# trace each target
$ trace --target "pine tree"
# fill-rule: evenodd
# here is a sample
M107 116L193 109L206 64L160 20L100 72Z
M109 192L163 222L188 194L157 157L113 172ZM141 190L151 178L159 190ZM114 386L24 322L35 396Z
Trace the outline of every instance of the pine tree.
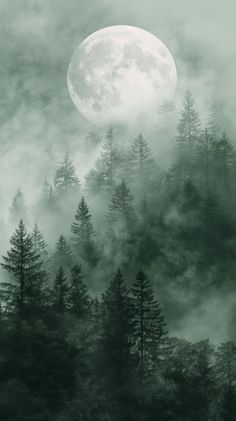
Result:
M211 105L209 114L208 119L207 126L210 136L212 136L213 140L217 142L221 136L222 132L225 132L230 133L230 137L232 134L232 123L229 118L225 115L224 110L225 108L223 102L215 99Z
M194 401L192 405L192 409L194 414L194 419L198 419L202 421L209 421L210 409L211 404L215 397L213 393L215 385L215 377L213 367L213 356L214 348L207 339L197 342L194 346L194 361L191 381L194 391Z
M79 180L76 174L75 168L72 163L71 159L69 157L68 153L65 153L64 161L61 164L61 165L56 172L55 179L54 177L54 182L56 194L59 198L64 196L65 194L74 192L77 193L79 188Z
M142 270L136 275L136 282L131 290L132 298L132 303L134 310L134 330L135 346L138 355L141 377L144 378L146 372L153 368L153 364L157 361L158 350L158 346L165 333L165 323L160 306L159 302L155 299L152 287L150 281L147 276Z
M58 313L63 315L66 313L68 306L68 290L69 290L67 282L63 268L60 266L56 275L53 292L53 306Z
M232 145L225 133L224 132L219 139L213 143L213 153L214 171L215 171L214 175L219 181L222 187L224 192L229 191L230 183L230 176L234 167L235 163L235 153Z
M131 203L133 199L133 198L128 187L124 180L122 180L122 182L116 187L114 192L112 195L111 202L109 208L108 218L110 222L120 222L127 223L131 221L133 216L134 216L134 212Z
M212 145L213 139L211 135L209 133L208 129L206 128L202 133L199 139L199 146L198 150L197 163L200 170L199 172L201 181L203 181L203 184L205 188L205 192L207 196L208 193L210 188L211 183L212 169ZM203 167L203 171L202 170L202 165Z
M147 183L150 173L153 162L152 157L151 159L152 154L147 141L143 137L141 133L133 142L131 149L130 161L131 165L131 170L133 177L135 177L136 182L138 182L141 189L143 189L144 185Z
M11 247L6 256L3 256L3 262L1 266L14 276L14 282L3 283L5 295L10 302L13 309L19 316L24 316L26 312L27 306L37 306L40 301L44 277L45 279L45 274L42 270L42 263L40 259L40 255L35 252L31 235L28 233L22 220L21 220L18 227L10 240Z
M53 267L57 269L60 265L61 266L65 269L69 268L71 266L73 258L71 249L68 243L63 235L61 235L58 240L56 246L56 250L52 257L53 263Z
M72 223L71 230L74 235L74 239L78 247L85 246L91 243L94 235L94 231L92 222L91 221L91 215L89 212L89 208L85 200L84 195L79 203L75 216L75 221Z
M47 249L46 251L47 246L43 235L38 226L36 222L32 233L32 240L35 253L39 254L40 256L45 257L47 256Z
M183 104L183 108L177 128L178 132L177 139L177 164L183 181L187 178L192 178L193 167L196 151L200 136L200 119L194 105L194 100L190 92L187 91L184 98Z
M28 219L27 212L27 211L23 194L20 189L18 189L13 199L10 209L10 222L14 225L18 225L20 221L20 220L24 220L26 223Z
M115 273L113 280L111 282L109 287L102 297L101 313L102 321L102 332L100 342L100 350L101 354L100 359L102 372L108 383L108 391L113 394L120 393L125 384L128 384L129 375L132 362L131 361L131 345L132 317L131 304L127 288L120 270Z
M69 288L68 299L68 304L71 315L72 314L79 319L83 319L87 317L89 313L91 305L91 301L88 292L87 288L83 280L81 267L77 264L71 269L71 275Z
M227 342L221 344L218 348L216 354L216 369L222 391L221 390L222 402L221 401L222 408L221 413L223 421L232 421L235 419L236 409L236 344L232 342Z
M95 334L96 335L98 335L100 333L101 325L101 312L102 308L101 303L96 296L95 298L91 298L91 303L90 307L92 323L94 328Z
M75 220L72 224L71 230L73 234L73 241L75 248L76 252L78 252L82 258L88 261L95 263L97 259L96 257L96 253L94 239L95 231L94 233L93 225L91 219L91 215L89 212L89 208L83 196L79 204L75 216Z
M113 128L111 127L108 131L105 139L102 145L102 158L101 158L103 169L103 173L105 186L108 190L109 192L113 190L114 185L116 181L117 171L118 166L120 161L118 148L116 142Z

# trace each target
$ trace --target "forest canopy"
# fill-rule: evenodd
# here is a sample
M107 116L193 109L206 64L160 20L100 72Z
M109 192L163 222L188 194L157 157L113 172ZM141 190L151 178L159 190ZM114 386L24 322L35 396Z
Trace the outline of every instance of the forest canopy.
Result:
M180 110L169 168L164 170L156 158L144 133L138 133L127 147L121 147L118 128L110 127L101 139L100 134L88 133L84 148L99 147L101 153L83 181L67 150L52 179L41 178L41 192L35 205L28 208L22 185L18 188L9 206L9 216L1 222L2 246L0 297L1 301L0 324L0 410L4 420L84 420L157 420L177 420L226 421L235 420L236 384L235 305L229 302L229 317L222 321L227 330L218 342L205 336L191 341L176 334L183 321L190 320L188 329L191 333L191 310L200 308L203 301L206 307L211 306L212 297L235 297L236 241L235 199L236 195L236 160L235 149L217 115L217 106L212 106L206 128L202 124L192 94L187 90ZM220 322L225 312L217 307L216 321ZM204 318L197 319L200 331Z

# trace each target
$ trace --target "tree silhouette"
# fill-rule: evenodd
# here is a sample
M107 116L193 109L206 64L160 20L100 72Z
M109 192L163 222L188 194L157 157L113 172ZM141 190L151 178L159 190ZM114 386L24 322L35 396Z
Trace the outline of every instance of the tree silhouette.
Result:
M72 252L70 246L63 235L60 235L60 236L57 242L56 247L55 253L52 256L52 260L53 268L57 270L59 266L61 266L65 269L66 269L70 268L72 264L73 258Z
M53 292L53 306L58 313L63 315L66 313L68 306L68 289L69 291L68 285L63 268L60 266L56 275Z
M131 167L131 172L136 182L138 181L140 187L142 190L146 184L146 187L148 182L151 171L152 163L153 165L152 153L150 149L147 141L143 137L141 133L137 138L135 138L132 144L131 149L130 159Z
M134 214L134 212L131 204L133 199L133 198L127 185L123 179L122 182L116 187L114 192L112 195L111 202L109 208L108 218L110 222L119 222L119 221L128 223L131 219Z
M88 292L87 288L83 280L81 265L80 267L77 263L71 270L71 274L69 287L68 300L69 310L71 314L75 315L76 318L81 319L88 317L91 305L91 301Z
M102 145L102 151L101 158L103 169L104 183L109 192L112 191L116 181L117 171L118 166L120 161L119 157L119 153L114 133L112 126L108 131L104 141Z
M151 284L146 274L142 271L139 271L136 277L136 281L131 289L132 299L132 304L134 308L134 328L135 348L138 354L141 378L143 378L148 371L153 368L153 364L157 361L158 353L158 346L162 337L166 334L165 329L165 323L159 303L155 298Z
M189 177L191 180L193 169L193 165L196 153L196 148L201 134L200 127L200 119L194 105L194 100L190 92L188 90L184 96L183 105L183 110L182 110L177 128L178 133L176 138L177 146L177 155L179 170L182 174L183 180Z
M35 223L32 234L32 239L34 250L35 252L43 257L47 256L47 249L46 251L47 246L43 235L38 226L37 223Z
M3 286L6 295L10 302L12 309L21 317L25 315L27 307L37 306L40 301L41 292L45 275L44 271L42 269L42 261L40 260L40 256L34 249L31 236L27 231L23 222L24 221L20 221L19 225L10 240L11 247L6 256L3 256L3 263L1 263L2 267L12 274L15 282L4 283Z
M113 279L111 282L109 287L102 297L102 332L100 341L101 363L101 368L108 383L111 394L119 393L124 386L131 366L131 333L132 329L131 310L131 305L129 296L120 269L115 274Z

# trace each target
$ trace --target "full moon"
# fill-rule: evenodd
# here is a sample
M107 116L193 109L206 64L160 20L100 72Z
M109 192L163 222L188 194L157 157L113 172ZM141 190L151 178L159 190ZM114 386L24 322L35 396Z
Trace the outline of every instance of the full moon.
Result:
M96 31L79 44L73 55L68 69L67 80L70 95L75 105L82 115L93 124L100 126L114 124L134 124L155 114L162 103L173 100L177 83L177 74L174 59L165 44L155 36L145 30L131 26L116 25Z

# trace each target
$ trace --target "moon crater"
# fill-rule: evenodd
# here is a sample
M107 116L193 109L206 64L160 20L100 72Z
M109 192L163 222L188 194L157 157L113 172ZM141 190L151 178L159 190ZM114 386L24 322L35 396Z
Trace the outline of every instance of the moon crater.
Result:
M156 113L158 107L162 102L172 100L176 91L177 77L176 67L172 56L167 47L157 37L142 29L134 27L118 25L111 27L104 28L90 35L76 48L69 66L67 78L69 92L74 103L77 108L85 118L96 125L119 124L134 124L142 117Z

